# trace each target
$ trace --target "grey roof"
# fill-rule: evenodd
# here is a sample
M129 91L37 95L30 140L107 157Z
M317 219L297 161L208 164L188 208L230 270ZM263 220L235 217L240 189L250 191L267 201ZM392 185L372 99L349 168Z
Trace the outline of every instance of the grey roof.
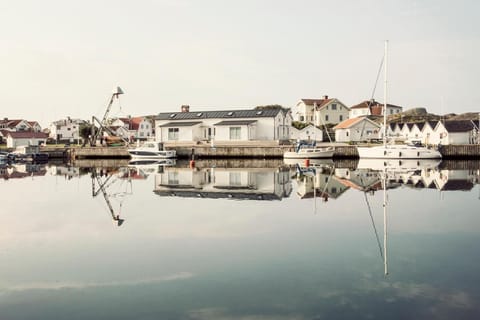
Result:
M423 122L416 123L417 126L419 130L423 130L424 127L426 123L424 122Z
M473 130L475 127L471 120L454 120L452 121L445 121L444 124L445 127L448 132L465 132Z
M232 120L227 120L214 124L216 126L220 126L237 125L249 125L253 123L257 122L257 120L236 120L238 121Z
M264 109L260 110L256 109L242 110L235 110L213 111L182 112L178 112L160 113L156 116L155 120L169 120L174 121L181 120L204 119L218 119L251 118L261 118L275 117L278 113L282 112L282 109L278 108L276 109Z
M186 122L169 122L160 126L161 127L180 127L193 126L202 123L201 121L192 121L188 122L184 121Z

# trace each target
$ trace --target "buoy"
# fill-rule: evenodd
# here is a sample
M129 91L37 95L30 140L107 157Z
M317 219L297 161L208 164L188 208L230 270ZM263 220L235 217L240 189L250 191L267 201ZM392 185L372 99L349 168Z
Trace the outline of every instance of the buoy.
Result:
M195 166L195 160L190 160L189 164L190 168L194 168Z
M310 160L309 159L305 159L305 164L304 162L305 166L305 167L309 167L310 165Z

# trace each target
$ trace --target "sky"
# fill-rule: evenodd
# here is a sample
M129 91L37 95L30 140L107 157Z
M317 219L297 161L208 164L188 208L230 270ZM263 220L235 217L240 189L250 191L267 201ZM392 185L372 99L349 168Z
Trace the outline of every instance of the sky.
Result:
M114 87L120 86L125 93L112 107L111 116L143 115L180 110L180 105L189 104L192 111L249 108L260 105L277 104L292 108L301 98L335 97L349 107L371 98L377 74L384 51L384 41L389 40L388 67L388 102L405 108L426 107L429 112L441 114L480 111L480 91L477 85L480 75L480 2L473 0L448 1L444 0L339 0L335 1L311 0L284 1L280 0L146 0L132 1L0 0L0 118L20 118L39 121L42 126L66 117L89 119L103 116ZM383 82L381 78L373 98L383 102Z

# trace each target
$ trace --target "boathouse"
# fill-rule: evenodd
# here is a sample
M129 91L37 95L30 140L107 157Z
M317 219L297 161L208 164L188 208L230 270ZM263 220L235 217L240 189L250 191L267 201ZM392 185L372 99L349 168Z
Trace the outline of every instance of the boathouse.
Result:
M17 132L12 131L7 133L6 139L8 148L15 148L19 146L36 146L41 144L45 144L48 136L46 133L38 132L25 131L21 131Z

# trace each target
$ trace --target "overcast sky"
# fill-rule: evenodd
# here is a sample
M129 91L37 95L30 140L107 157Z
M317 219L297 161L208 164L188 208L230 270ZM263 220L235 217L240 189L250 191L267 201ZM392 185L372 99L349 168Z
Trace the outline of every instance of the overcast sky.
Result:
M68 116L89 119L93 115L101 117L105 110L113 87L119 86L126 92L112 109L112 116L140 115L179 110L182 104L189 104L192 111L253 107L258 105L275 104L291 107L301 98L336 97L349 107L370 98L383 52L384 40L389 39L389 102L408 108L422 106L435 113L480 111L480 18L480 1L412 0L289 1L273 0L144 0L134 1L0 0L0 93L1 117L37 120L44 126L55 120ZM383 102L382 82L374 97Z

